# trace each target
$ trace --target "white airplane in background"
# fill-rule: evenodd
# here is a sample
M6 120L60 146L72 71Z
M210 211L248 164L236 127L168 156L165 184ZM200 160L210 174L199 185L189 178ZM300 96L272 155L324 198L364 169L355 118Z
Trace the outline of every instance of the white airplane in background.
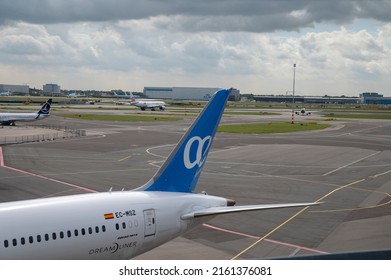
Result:
M300 111L296 111L295 114L300 115L300 114L304 116L305 115L309 115L312 113L307 111L306 113L306 110L303 106Z
M150 109L153 111L156 109L165 110L165 108L167 105L166 103L162 101L152 100L136 100L132 93L130 93L130 104L140 108L142 110Z
M86 97L86 95L82 94L80 94L75 92L73 93L68 94L68 98L73 98Z
M0 121L1 125L10 125L14 126L16 121L24 121L22 122L34 121L48 117L51 105L52 100L50 97L45 103L38 112L34 113L0 113Z
M197 119L184 135L156 174L144 185L134 190L76 195L0 203L0 259L128 259L152 249L181 235L195 226L201 224L219 214L267 209L315 205L319 203L298 203L234 206L235 202L225 198L194 192L196 186L230 93L230 89L223 89L216 92Z

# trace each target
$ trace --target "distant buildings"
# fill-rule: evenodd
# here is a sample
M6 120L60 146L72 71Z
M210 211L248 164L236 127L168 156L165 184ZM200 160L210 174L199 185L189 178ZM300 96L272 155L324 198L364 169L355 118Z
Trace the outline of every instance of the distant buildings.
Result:
M214 93L221 88L209 88L187 87L144 87L143 93L146 97L154 99L161 99L182 100L209 100ZM234 101L240 100L240 93L238 89L233 89L230 96L230 100L236 100Z
M155 99L184 100L209 100L214 93L221 88L187 87L144 87L143 91L143 95L148 98ZM356 97L347 97L343 96L339 97L324 95L326 96L294 96L295 103L320 104L358 104L391 105L391 97L385 97L381 94L374 92L365 92ZM57 84L50 83L43 85L42 93L40 90L30 89L28 85L22 85L0 84L0 93L4 96L16 94L23 94L59 96L68 96L69 91L65 90L61 91L61 87ZM264 102L287 103L292 103L292 95L261 95L245 94L241 96L244 99ZM105 98L114 98L113 94L104 91L90 90L79 91L78 97L84 96L97 98L101 97ZM239 101L241 97L239 89L233 89L229 98L230 101ZM127 97L125 94L121 97ZM74 90L70 92L76 92Z
M44 93L59 94L61 93L61 87L59 85L55 84L46 84L44 85L43 86L43 91Z
M383 97L383 95L376 93L371 93L367 92L365 93L361 93L360 95L360 99L361 103L366 104L375 104L390 105L391 103L391 97Z
M324 97L316 96L294 96L295 103L321 104L380 104L387 105L391 104L391 97L383 97L383 95L376 93L361 93L359 97L345 97L323 96ZM282 96L255 96L253 97L255 101L266 102L289 103L292 103L292 96L287 95Z
M0 92L9 92L15 94L26 94L26 95L30 94L30 89L28 85L16 85L4 84L0 84ZM61 88L59 85L55 84L46 84L44 85L43 86L43 93L52 95L55 94L61 94ZM32 90L32 93L34 93L34 90Z
M360 99L357 97L337 97L325 96L321 97L317 96L295 96L294 98L294 102L296 103L300 103L323 104L356 104L360 103ZM266 102L288 103L292 103L292 96L255 96L253 97L255 101Z
M27 85L14 85L4 84L0 84L0 92L4 92L19 93L29 94L29 86Z

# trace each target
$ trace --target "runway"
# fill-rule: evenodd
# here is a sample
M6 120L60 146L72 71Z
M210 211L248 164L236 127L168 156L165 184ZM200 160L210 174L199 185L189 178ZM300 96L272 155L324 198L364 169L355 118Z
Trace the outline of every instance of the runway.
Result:
M305 208L272 210L222 215L179 238L136 258L141 259L259 259L353 251L380 250L391 249L391 122L378 120L345 120L330 123L331 128L320 131L263 135L217 134L196 191L205 191L210 194L236 199L237 205L251 204L323 201L321 206ZM59 116L52 116L38 124L61 124L88 131L86 137L34 143L3 146L0 164L0 202L92 192L117 191L136 188L146 182L154 174L194 118L189 116L178 122L148 123L102 122L66 119ZM222 118L222 123L233 123L263 121L274 121L286 116L270 116L266 117L237 115L233 116L227 115ZM305 117L297 116L297 121L307 121Z

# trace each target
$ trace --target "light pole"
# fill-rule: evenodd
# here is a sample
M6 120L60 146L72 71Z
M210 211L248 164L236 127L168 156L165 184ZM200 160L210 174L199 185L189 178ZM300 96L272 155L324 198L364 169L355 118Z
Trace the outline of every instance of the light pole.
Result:
M293 64L293 90L292 94L293 92L292 97L292 119L291 124L294 124L294 113L295 115L294 108L294 101L295 85L295 72L296 64Z

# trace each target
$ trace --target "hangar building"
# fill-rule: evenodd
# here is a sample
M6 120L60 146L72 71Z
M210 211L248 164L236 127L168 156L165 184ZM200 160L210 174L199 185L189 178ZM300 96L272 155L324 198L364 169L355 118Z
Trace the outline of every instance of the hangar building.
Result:
M144 87L143 93L147 98L156 99L161 99L182 100L209 100L213 94L221 88L207 88L185 87ZM238 89L233 89L230 96L230 100L240 100L240 93Z
M14 85L4 84L0 84L0 92L8 92L8 91L12 93L23 93L28 94L29 92L29 86L27 85Z
M361 93L360 95L361 103L366 104L375 104L390 105L391 103L391 98L389 97L382 97L384 96L382 94L374 93L365 92L367 93Z

